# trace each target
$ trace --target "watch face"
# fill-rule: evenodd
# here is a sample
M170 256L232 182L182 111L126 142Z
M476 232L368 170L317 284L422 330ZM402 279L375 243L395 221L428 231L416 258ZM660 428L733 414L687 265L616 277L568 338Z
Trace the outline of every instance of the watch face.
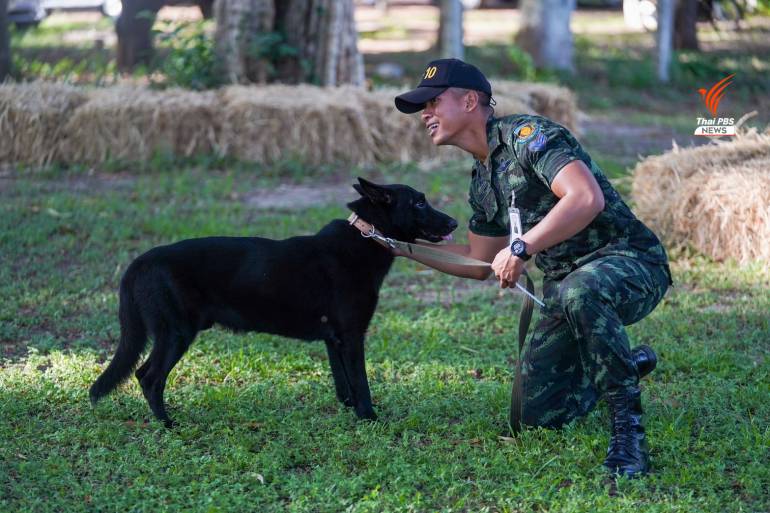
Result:
M518 255L522 253L524 250L524 246L522 242L523 241L515 241L512 246L514 254Z

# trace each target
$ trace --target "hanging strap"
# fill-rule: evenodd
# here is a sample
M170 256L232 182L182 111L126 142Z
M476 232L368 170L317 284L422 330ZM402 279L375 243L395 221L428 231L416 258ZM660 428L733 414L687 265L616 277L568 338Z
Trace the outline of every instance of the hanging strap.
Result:
M522 430L521 418L522 420L523 392L522 371L524 348L528 331L533 314L534 306L534 301L528 296L522 305L518 331L518 353L515 365L515 370L511 396L510 419L510 424L513 434L516 435ZM525 272L526 287L528 291L534 295L534 284L529 274Z

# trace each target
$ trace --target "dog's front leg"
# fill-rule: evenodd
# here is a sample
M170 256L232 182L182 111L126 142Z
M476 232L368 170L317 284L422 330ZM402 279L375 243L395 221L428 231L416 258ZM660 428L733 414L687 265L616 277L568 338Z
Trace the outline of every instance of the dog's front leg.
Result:
M342 360L341 348L342 342L336 337L325 341L331 370L335 386L337 399L346 406L350 407L354 405L352 393L345 372Z
M376 420L376 415L373 410L372 406L369 386L365 368L364 345L364 334L359 335L351 335L343 336L341 350L343 369L353 397L353 404L355 409L356 415L360 418L371 420Z

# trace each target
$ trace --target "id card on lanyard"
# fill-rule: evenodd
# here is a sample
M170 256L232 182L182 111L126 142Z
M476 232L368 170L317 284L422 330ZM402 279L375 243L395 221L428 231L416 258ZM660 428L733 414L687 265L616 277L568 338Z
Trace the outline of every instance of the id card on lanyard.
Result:
M523 232L521 223L521 219L519 209L515 207L515 193L511 190L511 200L508 212L509 212L510 238L509 243L512 243L515 239L523 237Z

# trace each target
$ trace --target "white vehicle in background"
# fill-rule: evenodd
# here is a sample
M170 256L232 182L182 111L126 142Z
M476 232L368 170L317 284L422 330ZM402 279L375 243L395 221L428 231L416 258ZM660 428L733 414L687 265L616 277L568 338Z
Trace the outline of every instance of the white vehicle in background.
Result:
M106 16L117 18L120 14L122 10L122 4L121 0L40 0L47 13L56 10L99 10Z
M657 30L657 0L623 0L623 11L625 24L632 29L639 30L653 31ZM710 13L702 14L702 16L710 16L710 19L717 20L731 19L736 13L731 14L725 13L725 7L722 2L713 1L704 8L712 10ZM742 5L743 13L751 13L756 11L758 7L758 0L745 0ZM731 2L732 6L738 10L738 4Z
M18 28L27 28L39 24L46 16L46 12L40 0L9 0L7 10L8 22L13 24Z
M122 0L8 0L8 22L14 24L19 28L26 28L38 25L49 14L53 11L59 10L82 11L97 10L112 18L117 18L122 10Z

